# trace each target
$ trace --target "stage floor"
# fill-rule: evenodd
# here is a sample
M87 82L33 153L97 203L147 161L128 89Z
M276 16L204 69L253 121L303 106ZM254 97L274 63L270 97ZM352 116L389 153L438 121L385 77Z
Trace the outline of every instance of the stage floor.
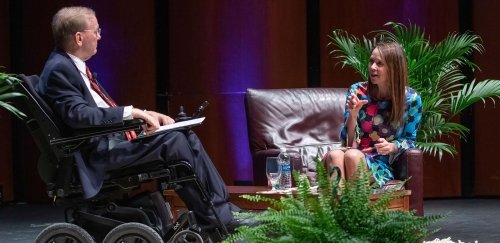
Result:
M452 241L473 242L476 240L479 242L500 242L500 234L498 230L500 223L500 199L435 199L424 201L425 215L440 214L447 216L434 226L442 229L426 240L441 239L451 237ZM64 218L63 209L49 205L41 204L28 204L18 203L0 206L0 243L33 243L37 235L42 229L55 222L63 222Z

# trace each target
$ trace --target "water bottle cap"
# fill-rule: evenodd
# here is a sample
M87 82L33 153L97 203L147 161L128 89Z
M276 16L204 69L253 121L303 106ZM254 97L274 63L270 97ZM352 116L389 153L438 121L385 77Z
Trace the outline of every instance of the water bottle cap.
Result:
M280 152L284 152L282 153L286 152L286 148L285 147L281 147L280 150Z

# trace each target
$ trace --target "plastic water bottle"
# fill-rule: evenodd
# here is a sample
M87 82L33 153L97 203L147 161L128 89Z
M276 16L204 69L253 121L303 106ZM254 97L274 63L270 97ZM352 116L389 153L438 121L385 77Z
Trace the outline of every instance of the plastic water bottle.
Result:
M287 153L286 148L280 148L280 153L278 156L278 160L280 164L281 168L280 189L288 189L292 187L292 178L291 169L292 171L290 160L290 155Z

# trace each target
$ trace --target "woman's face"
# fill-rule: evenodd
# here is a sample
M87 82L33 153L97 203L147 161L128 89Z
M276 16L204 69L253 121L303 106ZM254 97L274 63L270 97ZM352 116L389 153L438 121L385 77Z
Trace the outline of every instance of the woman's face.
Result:
M387 66L385 62L382 58L381 54L378 48L375 48L372 52L371 56L370 57L368 71L369 71L370 79L372 83L378 85L379 87L387 84L388 83Z

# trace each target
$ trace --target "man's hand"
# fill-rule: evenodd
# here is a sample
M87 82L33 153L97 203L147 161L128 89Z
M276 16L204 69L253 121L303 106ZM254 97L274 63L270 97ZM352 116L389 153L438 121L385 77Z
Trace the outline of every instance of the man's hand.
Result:
M148 134L152 133L158 129L160 125L159 120L154 117L150 115L146 112L142 110L133 107L132 112L132 117L135 118L141 119L145 121L145 125L142 125L142 128L146 134Z
M155 118L156 118L160 125L166 125L175 123L175 120L170 117L160 113L153 111L145 111L147 114Z
M132 117L135 118L143 119L144 120L146 124L142 126L143 129L146 134L150 134L156 131L161 125L165 125L174 123L175 121L171 118L170 117L163 114L152 111L141 110L139 109L133 108L132 111Z

